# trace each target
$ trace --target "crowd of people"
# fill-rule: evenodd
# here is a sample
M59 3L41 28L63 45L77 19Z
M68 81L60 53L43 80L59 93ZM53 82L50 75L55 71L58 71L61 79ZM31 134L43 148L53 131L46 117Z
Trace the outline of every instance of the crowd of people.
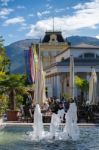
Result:
M46 102L44 102L41 106L41 110L42 114L47 115L52 115L50 114L55 113L57 114L61 109L61 113L63 110L64 115L66 113L69 108L69 105L70 101L73 101L72 97L69 101L65 101L64 98L58 99L55 97L50 97L52 98L47 98ZM28 121L29 117L33 122L33 116L35 108L35 102L34 104L32 98L30 94L25 94L23 98L23 102L20 108L20 111L21 117L26 118L24 119ZM65 115L64 118L61 119L65 120Z
M41 110L42 114L46 116L51 116L53 112L54 113L56 114L61 112L62 115L63 113L63 117L62 119L64 123L65 121L65 115L69 108L69 106L71 102L75 102L77 106L77 110L78 122L84 119L86 123L87 122L94 122L94 113L98 111L96 111L99 107L97 106L91 106L83 105L83 104L79 97L77 98L79 99L75 98L74 97L74 101L72 98L66 99L65 100L63 96L61 99L57 99L56 97L49 97L51 98L47 98L47 99L41 106ZM32 98L30 93L26 94L24 94L23 98L23 102L20 108L20 114L21 118L25 118L23 119L27 121L30 120L33 122L33 118L35 107L35 103L33 103L33 98Z

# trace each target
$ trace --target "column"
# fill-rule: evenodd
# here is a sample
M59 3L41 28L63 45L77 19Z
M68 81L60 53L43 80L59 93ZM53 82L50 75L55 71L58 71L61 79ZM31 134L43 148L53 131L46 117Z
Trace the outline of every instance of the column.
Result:
M56 93L58 98L60 98L61 88L61 82L60 84L61 80L60 82L60 76L58 74L56 77L56 87L57 91L56 89L57 93Z

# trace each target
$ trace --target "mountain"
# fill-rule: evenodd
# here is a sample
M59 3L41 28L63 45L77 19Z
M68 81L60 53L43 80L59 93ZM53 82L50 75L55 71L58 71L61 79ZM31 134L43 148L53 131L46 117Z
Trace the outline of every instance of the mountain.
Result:
M71 45L79 45L83 43L86 44L90 45L99 46L99 39L93 37L79 36L71 36L65 39L67 40L67 41L71 43Z
M18 41L9 45L5 47L6 51L6 55L7 55L11 62L11 66L10 71L13 73L24 73L25 71L25 63L24 54L24 50L28 50L28 49L32 42L33 43L37 43L40 41L37 39L26 39L24 40Z
M11 61L11 72L16 73L24 73L25 71L25 65L24 54L24 50L27 50L31 44L32 43L37 43L40 41L37 39L27 39L19 41L18 41L9 45L5 47L7 56L8 56ZM99 39L91 37L86 37L82 36L84 37L78 36L71 36L67 38L66 37L66 41L70 42L72 46L74 45L87 44L91 45L95 45L99 46Z

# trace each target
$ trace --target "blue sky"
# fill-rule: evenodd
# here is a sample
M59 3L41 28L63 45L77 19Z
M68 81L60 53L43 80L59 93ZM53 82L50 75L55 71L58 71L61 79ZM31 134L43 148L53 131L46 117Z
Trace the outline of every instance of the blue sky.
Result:
M22 39L37 38L42 38L44 34L45 31L52 30L53 28L53 16L54 18L54 22L55 30L59 30L62 31L64 37L73 36L71 35L91 36L99 38L99 0L0 0L0 35L2 35L5 40L5 45L7 45L11 43Z

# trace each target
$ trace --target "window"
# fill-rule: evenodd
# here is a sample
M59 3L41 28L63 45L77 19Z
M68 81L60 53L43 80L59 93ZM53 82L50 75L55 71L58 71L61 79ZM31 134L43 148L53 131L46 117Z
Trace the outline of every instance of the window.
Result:
M90 58L95 58L95 54L93 53L85 53L81 55L78 57L83 58L87 59L86 58L92 59Z
M44 56L44 52L41 51L41 56L43 57Z
M64 61L65 60L63 56L61 59L61 61Z
M52 39L53 43L55 40L56 39Z
M93 53L85 53L84 56L84 58L95 58L95 54Z
M96 58L99 58L99 55L96 55Z
M83 55L78 56L81 58L83 58Z
M44 58L45 57L49 56L49 53L47 51L43 53Z
M56 42L57 42L57 38L56 34L51 34L50 37L50 42L53 42L51 43Z

